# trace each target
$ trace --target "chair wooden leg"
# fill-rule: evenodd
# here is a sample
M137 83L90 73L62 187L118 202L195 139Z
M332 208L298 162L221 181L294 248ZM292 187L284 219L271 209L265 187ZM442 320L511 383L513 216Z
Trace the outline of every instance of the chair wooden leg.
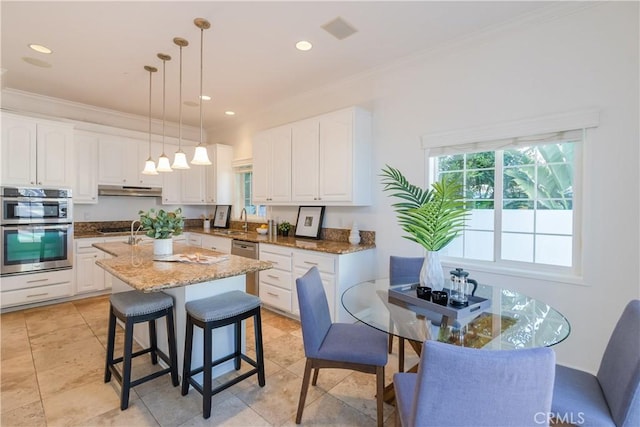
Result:
M388 329L390 333L388 335L388 353L391 354L393 350L393 339L394 335L392 333L394 329L393 319L389 319L389 329Z
M404 338L399 338L399 353L398 357L399 363L399 372L404 372L405 351L405 342Z
M383 409L384 387L384 366L378 366L376 369L376 393L377 415L377 426L382 427L384 422L383 415Z
M112 309L110 307L107 344L107 350L105 367L104 382L106 383L110 381L112 375L111 368L113 364L116 328L116 318L114 314Z
M185 339L185 345L183 361L182 387L181 394L185 397L188 393L190 384L189 380L191 376L191 365L193 342L193 332L194 326L190 316L188 314L187 317Z
M155 319L148 321L149 336L151 352L150 353L151 361L153 365L157 365L157 337Z
M310 359L306 360L305 368L301 390L300 395L297 413L296 416L296 424L300 424L302 416L309 384L310 377L311 375L312 363Z
M317 381L319 372L319 368L315 368L314 371L313 379L312 381L312 385L315 386L317 385Z

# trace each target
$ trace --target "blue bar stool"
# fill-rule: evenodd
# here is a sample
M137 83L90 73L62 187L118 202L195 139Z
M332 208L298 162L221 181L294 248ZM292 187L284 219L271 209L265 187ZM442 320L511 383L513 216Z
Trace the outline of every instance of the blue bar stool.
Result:
M213 395L257 373L259 386L264 388L265 380L260 308L261 302L259 298L241 291L231 291L222 294L186 303L187 316L182 384L182 395L188 395L189 385L193 386L203 397L203 418L208 419L211 413L211 399ZM234 324L234 352L216 360L212 360L212 333L214 329ZM215 388L212 388L212 368L234 358L235 369L239 371L242 359L255 368ZM254 318L256 356L257 362L241 352L242 334L242 321L250 317ZM203 366L195 369L191 368L194 325L203 329L204 341L204 347ZM203 371L203 384L198 383L193 377Z
M121 385L121 411L128 408L130 389L140 384L170 372L173 386L179 386L177 362L176 339L175 335L172 297L161 292L155 293L145 293L135 290L121 293L112 294L110 298L110 312L109 319L107 351L104 382L110 382L112 374ZM131 365L133 358L150 352L152 364L156 364L159 356L169 367L131 381L132 370ZM135 323L148 322L150 342L150 347L133 353L133 328ZM157 338L155 320L166 316L169 353L169 357L157 347ZM125 323L125 338L123 356L114 359L114 352L116 325L116 318ZM116 365L122 362L122 373L117 369Z

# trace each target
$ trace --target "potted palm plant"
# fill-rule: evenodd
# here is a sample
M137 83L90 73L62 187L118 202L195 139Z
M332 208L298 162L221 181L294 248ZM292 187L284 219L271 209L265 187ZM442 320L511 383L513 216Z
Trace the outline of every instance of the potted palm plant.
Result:
M152 208L147 211L139 210L141 226L147 236L154 239L154 255L171 255L173 252L172 237L182 233L184 226L184 220L182 214L181 207L172 212L168 212L162 209L157 211Z
M444 285L444 276L439 257L439 251L446 246L463 231L468 213L464 205L462 186L458 181L444 178L432 184L431 189L425 190L408 182L407 178L398 170L387 165L382 171L382 178L383 190L389 192L400 201L392 205L396 212L399 224L408 235L404 237L421 245L426 251L426 257L420 275L421 285L430 287L434 290L441 290Z

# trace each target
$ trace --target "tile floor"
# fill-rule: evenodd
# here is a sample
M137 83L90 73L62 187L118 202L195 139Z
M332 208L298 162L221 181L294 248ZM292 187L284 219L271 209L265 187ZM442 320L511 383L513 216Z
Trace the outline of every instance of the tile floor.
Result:
M119 410L119 387L114 379L106 385L103 378L108 312L108 295L8 313L1 315L0 422L1 427L22 426L207 426L266 426L295 425L295 416L305 362L300 322L263 309L263 331L267 385L260 389L256 375L214 396L211 419L205 420L201 416L202 405L201 396L193 390L185 397L181 396L179 387L172 387L167 375L136 387L132 390L129 408L125 411ZM317 386L310 388L301 425L375 426L375 376L346 370L321 369ZM143 374L154 368L145 356L134 359L134 375ZM387 383L397 369L397 340L386 370ZM394 407L384 404L385 426L393 426L395 420ZM247 347L250 354L253 350L252 324L247 324ZM407 347L407 367L418 360ZM117 351L121 351L122 335L120 330Z

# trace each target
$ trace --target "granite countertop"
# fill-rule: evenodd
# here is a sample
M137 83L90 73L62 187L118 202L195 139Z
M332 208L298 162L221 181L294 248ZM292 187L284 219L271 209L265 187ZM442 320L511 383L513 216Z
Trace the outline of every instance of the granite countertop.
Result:
M261 235L254 231L244 232L237 230L231 230L233 234L226 234L224 229L213 229L207 230L197 227L188 227L183 231L207 235L230 238L260 243L265 243L295 248L335 254L346 254L375 248L375 244L367 244L363 243L356 245L352 245L348 242L328 240L302 239L293 237L289 237Z
M210 230L205 230L201 227L187 227L183 230L187 232L248 241L260 243L267 243L276 245L321 252L333 254L347 254L375 248L375 244L362 242L357 245L352 245L348 242L332 240L325 240L303 239L293 237L289 237L261 235L254 231L244 232L241 230L232 230L211 228ZM75 232L74 238L88 238L122 236L129 236L129 232L103 234L95 231L87 231L83 232ZM196 250L200 248L193 248Z
M268 269L272 267L271 262L260 261L190 246L174 242L173 254L201 254L201 255L226 257L228 259L212 264L200 264L196 263L153 261L153 245L139 245L133 246L120 242L110 243L95 243L93 246L115 257L96 261L96 263L108 272L134 288L144 292L152 292L225 278Z

